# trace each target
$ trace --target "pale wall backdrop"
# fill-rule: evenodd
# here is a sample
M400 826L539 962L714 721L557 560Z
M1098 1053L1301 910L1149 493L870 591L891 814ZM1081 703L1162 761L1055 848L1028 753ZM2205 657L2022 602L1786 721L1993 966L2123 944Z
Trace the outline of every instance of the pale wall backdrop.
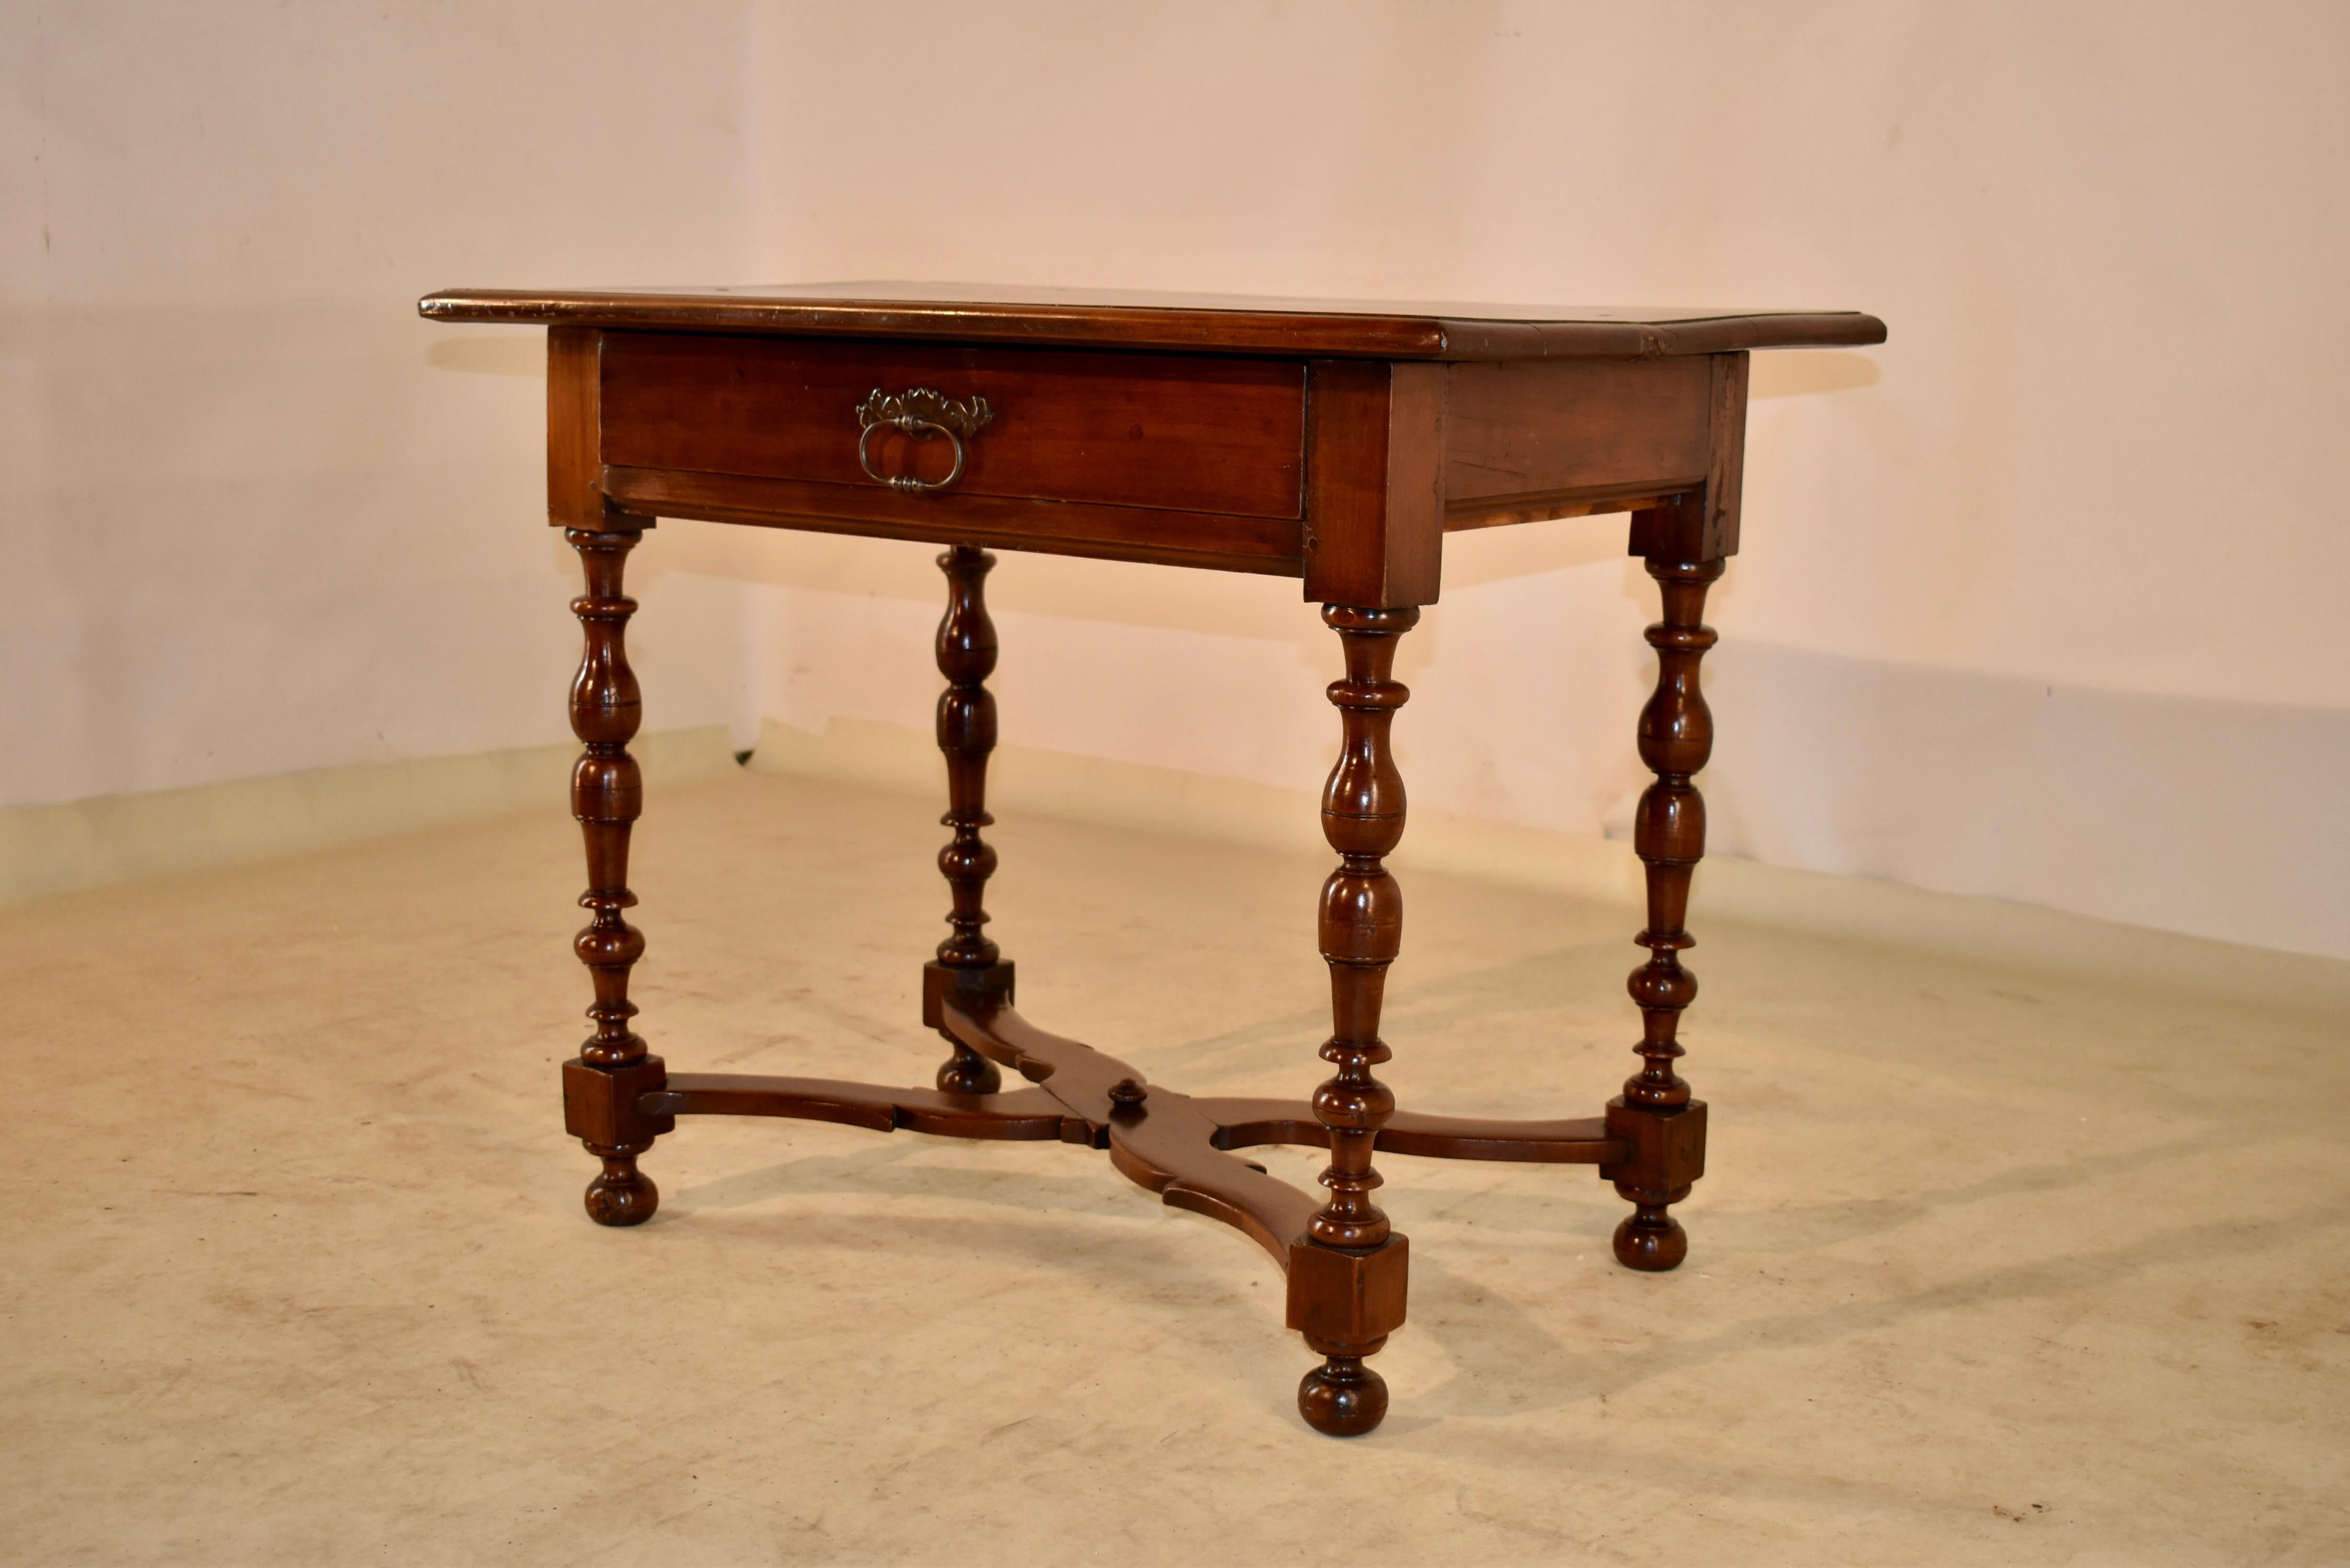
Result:
M0 806L24 806L560 741L574 567L539 517L537 335L419 322L412 297L434 286L930 278L1398 297L1863 307L1890 322L1891 342L1863 353L1757 356L1745 548L1716 597L1714 852L2350 957L2350 577L2338 457L2350 420L2350 7L2311 4L1742 4L629 5L5 4L0 474L13 564ZM1441 603L1408 643L1399 744L1418 806L1587 836L1626 831L1652 590L1622 559L1620 517L1456 537ZM1008 743L1309 790L1328 764L1333 641L1287 582L1014 556L995 573ZM861 726L927 727L938 586L923 547L668 524L639 554L637 647L656 726L786 727L816 747Z

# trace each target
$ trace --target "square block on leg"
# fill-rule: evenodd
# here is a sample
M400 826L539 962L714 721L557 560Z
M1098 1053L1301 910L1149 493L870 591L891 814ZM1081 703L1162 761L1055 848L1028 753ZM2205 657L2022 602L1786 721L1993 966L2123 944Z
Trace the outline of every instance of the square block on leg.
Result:
M1014 965L1010 960L978 968L956 967L932 960L924 966L922 1020L925 1026L936 1030L944 1030L942 1002L951 996L962 1008L1013 1005Z
M1693 1100L1679 1110L1660 1111L1630 1106L1620 1096L1610 1101L1606 1113L1607 1137L1630 1146L1627 1158L1601 1166L1600 1177L1625 1188L1659 1195L1656 1201L1675 1201L1704 1173L1707 1104Z
M650 1056L619 1068L599 1068L575 1058L564 1063L563 1076L566 1130L590 1144L609 1147L649 1144L655 1137L673 1131L673 1116L644 1114L637 1108L639 1096L666 1087L665 1064L660 1056Z
M1352 1345L1374 1345L1404 1323L1408 1288L1408 1240L1397 1233L1378 1247L1359 1251L1333 1249L1302 1238L1289 1244L1287 1282L1287 1327L1304 1332L1310 1340Z

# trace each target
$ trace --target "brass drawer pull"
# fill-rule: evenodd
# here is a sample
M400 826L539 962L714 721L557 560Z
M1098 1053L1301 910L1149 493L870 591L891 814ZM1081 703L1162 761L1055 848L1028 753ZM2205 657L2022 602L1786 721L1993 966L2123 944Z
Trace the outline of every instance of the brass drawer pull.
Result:
M917 388L891 397L876 387L855 410L861 428L858 449L858 462L869 478L898 492L911 493L934 493L952 487L964 473L967 456L966 442L992 420L992 409L984 398L975 395L962 400L951 400L934 389ZM870 453L870 439L877 431L894 429L922 441L942 434L951 442L954 456L951 472L933 483L910 473L885 476L876 470Z

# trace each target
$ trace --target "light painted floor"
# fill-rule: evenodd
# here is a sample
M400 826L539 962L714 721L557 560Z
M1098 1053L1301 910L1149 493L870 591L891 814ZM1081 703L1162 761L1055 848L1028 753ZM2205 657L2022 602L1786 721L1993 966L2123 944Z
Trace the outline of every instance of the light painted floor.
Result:
M1622 1205L1586 1170L1386 1159L1385 1202L1414 1241L1411 1321L1378 1360L1395 1397L1385 1428L1351 1444L1311 1435L1292 1407L1309 1354L1280 1324L1278 1274L1250 1242L1124 1183L1099 1155L1060 1146L958 1144L808 1124L687 1121L648 1158L664 1206L639 1231L599 1231L577 1207L590 1161L560 1135L555 1064L580 1037L576 839L556 807L544 816L51 900L0 914L12 1050L0 1394L0 1557L11 1563L2090 1563L2339 1562L2350 1557L2350 1059L2343 1020L1990 970L1696 921L1705 992L1690 1016L1687 1072L1713 1106L1714 1145L1679 1273L1632 1275L1607 1250ZM642 1029L676 1067L926 1079L941 1049L917 1026L918 966L939 932L936 804L754 775L659 794L639 835ZM1192 1090L1303 1095L1318 1075L1325 992L1308 927L1323 861L1016 820L1003 825L994 930L1021 965L1023 1011ZM1624 912L1417 875L1387 1030L1405 1104L1461 1113L1590 1114L1632 1065ZM1307 1179L1311 1157L1275 1150L1275 1170Z

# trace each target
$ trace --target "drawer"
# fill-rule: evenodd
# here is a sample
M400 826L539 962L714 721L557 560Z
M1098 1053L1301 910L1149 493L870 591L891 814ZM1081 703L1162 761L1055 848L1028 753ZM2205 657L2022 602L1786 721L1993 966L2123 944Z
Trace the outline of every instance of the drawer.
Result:
M957 401L983 398L991 418L968 439L964 472L951 490L923 499L968 495L1286 519L1302 517L1305 368L1295 361L619 331L605 334L600 361L601 461L615 466L835 484L890 495L860 464L860 407L876 389L890 397L923 388ZM875 430L864 451L879 474L942 481L954 461L951 441Z

